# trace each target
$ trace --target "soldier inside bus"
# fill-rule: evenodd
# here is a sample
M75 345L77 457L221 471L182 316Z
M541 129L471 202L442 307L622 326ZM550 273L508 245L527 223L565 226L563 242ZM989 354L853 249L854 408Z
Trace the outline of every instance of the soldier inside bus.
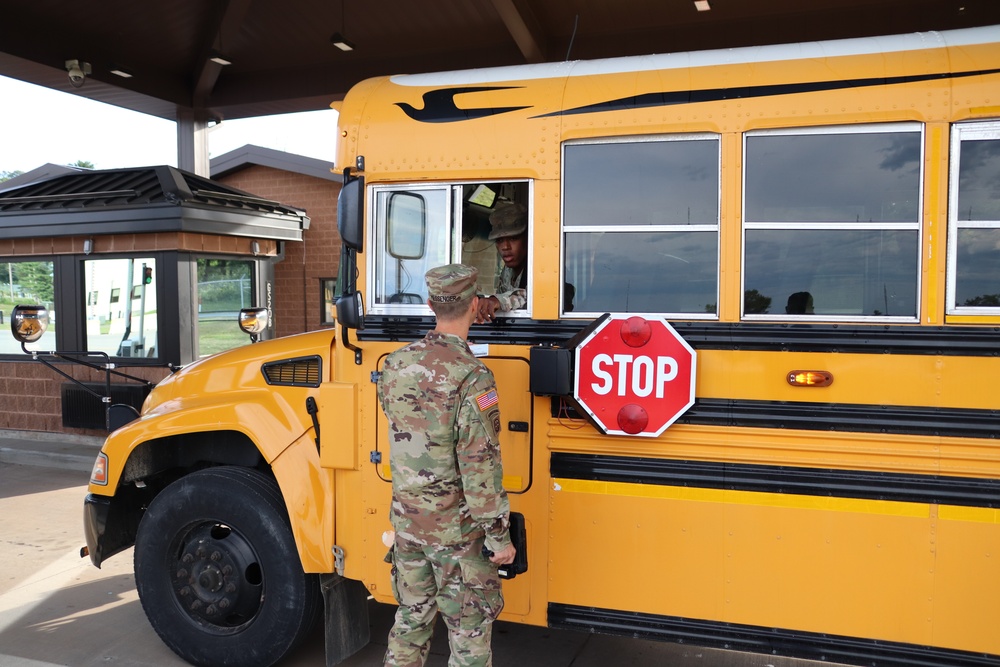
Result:
M498 311L507 311L524 308L527 302L527 285L528 219L526 207L518 203L508 202L500 204L491 214L489 219L492 228L488 239L495 241L498 253L504 264L503 268L496 281L495 294L480 299L479 315L477 321L481 323L492 321Z

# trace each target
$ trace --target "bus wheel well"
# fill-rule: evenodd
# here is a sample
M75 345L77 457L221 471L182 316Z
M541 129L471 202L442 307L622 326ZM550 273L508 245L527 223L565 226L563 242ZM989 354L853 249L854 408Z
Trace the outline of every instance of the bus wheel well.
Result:
M217 465L231 465L268 471L268 467L255 444L245 434L235 431L211 431L177 435L148 441L136 447L130 456L123 470L120 484L140 482L150 483L151 478L166 478L160 486L164 486L173 480L196 470Z
M234 431L213 431L172 436L148 441L135 448L126 463L100 532L102 559L126 549L134 543L139 523L150 502L173 481L198 470L218 466L235 466L255 469L270 476L272 472L254 443L244 434Z

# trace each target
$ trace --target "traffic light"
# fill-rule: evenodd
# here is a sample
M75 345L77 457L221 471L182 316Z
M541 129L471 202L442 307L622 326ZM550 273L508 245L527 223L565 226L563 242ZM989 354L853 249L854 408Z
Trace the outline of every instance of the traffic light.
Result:
M153 268L144 266L143 269L143 280L144 284L148 285L152 283L152 278Z

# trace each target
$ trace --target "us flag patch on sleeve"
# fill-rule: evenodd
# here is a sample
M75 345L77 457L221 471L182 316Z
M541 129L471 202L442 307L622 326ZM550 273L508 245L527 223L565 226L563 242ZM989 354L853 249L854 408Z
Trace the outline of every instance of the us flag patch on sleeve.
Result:
M479 395L475 399L480 411L485 411L498 404L498 397L496 389L492 389Z

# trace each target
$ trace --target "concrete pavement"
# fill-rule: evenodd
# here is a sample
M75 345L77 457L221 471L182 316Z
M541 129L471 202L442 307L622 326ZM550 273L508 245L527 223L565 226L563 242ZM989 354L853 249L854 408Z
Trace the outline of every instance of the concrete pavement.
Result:
M58 441L3 432L0 438L0 537L4 566L0 573L0 667L141 667L185 665L158 638L144 617L134 586L131 549L108 560L100 571L78 555L82 544L82 504L96 447L93 442ZM622 665L680 667L805 667L832 664L534 627L500 622L494 630L495 667L602 667ZM371 603L372 643L342 665L346 667L374 667L381 664L394 607ZM317 631L282 667L320 667L324 665L322 632ZM428 666L447 666L447 642L439 622Z

